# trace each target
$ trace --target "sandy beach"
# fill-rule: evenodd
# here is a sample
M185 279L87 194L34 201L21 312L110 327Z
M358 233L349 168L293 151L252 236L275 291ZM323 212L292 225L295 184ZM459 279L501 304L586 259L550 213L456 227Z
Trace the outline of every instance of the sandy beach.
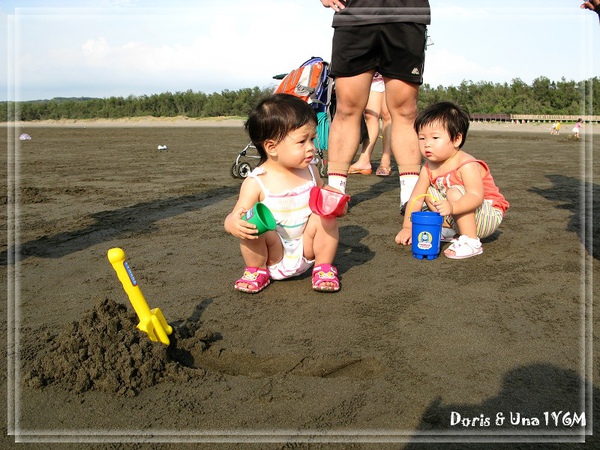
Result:
M98 128L115 127L174 127L178 128L185 127L231 127L235 128L242 127L244 122L243 118L224 117L195 119L181 116L164 118L150 117L140 117L116 119L45 120L39 121L17 122L9 124L20 129L56 126L64 126L77 128L100 127ZM495 131L500 130L507 131L549 133L551 122L532 122L526 123L472 121L470 127L470 131ZM589 124L584 126L593 134L600 134L600 125L591 127ZM570 128L567 124L563 124L561 134L565 136L570 134ZM2 126L8 126L8 123L1 123Z
M1 213L9 232L1 235L1 274L8 300L1 305L8 324L0 333L7 360L0 387L7 400L5 433L0 448L188 449L414 449L437 448L462 449L599 448L600 380L597 350L600 344L597 279L600 274L598 231L600 187L590 154L600 128L583 127L581 141L572 140L565 125L559 137L549 135L550 124L473 123L464 150L486 161L511 206L499 231L483 241L484 254L467 260L416 260L409 249L393 243L400 226L397 170L389 177L353 175L349 178L350 210L340 221L340 244L335 262L341 274L342 291L332 295L313 292L308 275L276 283L253 297L233 290L233 284L244 268L237 241L223 231L223 220L235 203L241 180L231 177L231 166L247 142L241 119L201 120L141 120L20 123L1 129L2 169L9 177L0 194L7 205ZM160 308L173 330L168 347L135 328L138 319L107 257L108 249L121 247L150 308ZM381 153L380 141L375 150L374 168ZM19 141L21 133L30 134L31 140Z

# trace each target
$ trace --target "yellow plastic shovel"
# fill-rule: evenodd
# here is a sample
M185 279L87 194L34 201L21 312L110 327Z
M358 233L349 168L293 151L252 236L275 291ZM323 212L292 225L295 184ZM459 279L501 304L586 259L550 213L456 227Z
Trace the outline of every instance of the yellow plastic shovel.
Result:
M172 333L172 327L168 325L162 313L159 308L150 309L126 261L126 256L124 251L119 248L113 248L108 251L107 256L115 271L140 321L137 326L138 329L147 333L150 339L155 342L159 341L168 346L170 343L168 336Z

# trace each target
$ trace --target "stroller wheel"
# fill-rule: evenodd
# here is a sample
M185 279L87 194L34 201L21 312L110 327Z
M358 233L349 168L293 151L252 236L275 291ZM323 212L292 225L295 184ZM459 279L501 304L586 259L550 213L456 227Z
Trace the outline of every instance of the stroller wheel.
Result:
M252 168L250 164L246 162L244 162L240 164L237 170L238 176L241 178L246 178L252 170Z
M231 172L230 172L233 178L239 178L238 170L238 166L237 161L236 164L235 162L231 168Z

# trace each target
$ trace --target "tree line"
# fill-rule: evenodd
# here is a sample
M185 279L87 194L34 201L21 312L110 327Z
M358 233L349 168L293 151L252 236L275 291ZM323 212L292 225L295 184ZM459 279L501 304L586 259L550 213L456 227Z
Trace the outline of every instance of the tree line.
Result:
M37 120L85 119L115 119L129 117L166 117L185 116L191 118L204 118L226 116L246 117L257 102L272 93L274 86L262 88L257 87L209 94L188 90L184 92L168 92L152 95L100 98L55 98L51 100L12 102L2 102L0 122L18 120L28 121ZM428 84L421 85L419 96L419 109L440 100L452 101L463 106L472 114L517 114L600 115L600 79L596 77L577 82L564 80L552 81L545 77L538 77L530 84L514 78L510 83L500 83L463 81L460 85L445 87L441 86L433 87Z
M463 81L459 86L441 87L433 88L427 84L422 85L419 94L419 108L437 101L446 100L460 104L472 114L511 114L560 115L600 115L600 78L596 77L577 82L563 79L557 82L551 80L546 77L538 77L529 85L518 78L509 83L500 83Z
M184 116L192 118L200 118L226 116L247 116L252 108L259 100L272 92L272 88L262 88L255 87L233 91L225 90L220 93L207 94L190 90L183 92L167 92L158 94L137 96L100 98L56 98L49 100L41 100L6 103L3 107L4 117L0 116L0 121L15 120L29 121L37 120L84 119L116 119L128 117L167 117Z

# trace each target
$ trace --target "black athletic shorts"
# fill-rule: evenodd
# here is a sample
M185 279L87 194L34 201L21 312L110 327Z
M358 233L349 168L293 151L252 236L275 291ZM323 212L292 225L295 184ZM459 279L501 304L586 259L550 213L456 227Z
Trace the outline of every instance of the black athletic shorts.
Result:
M343 77L354 76L374 69L386 77L418 84L423 84L423 76L426 41L426 25L408 22L393 23L340 27L335 28L332 47L331 72L332 77Z

